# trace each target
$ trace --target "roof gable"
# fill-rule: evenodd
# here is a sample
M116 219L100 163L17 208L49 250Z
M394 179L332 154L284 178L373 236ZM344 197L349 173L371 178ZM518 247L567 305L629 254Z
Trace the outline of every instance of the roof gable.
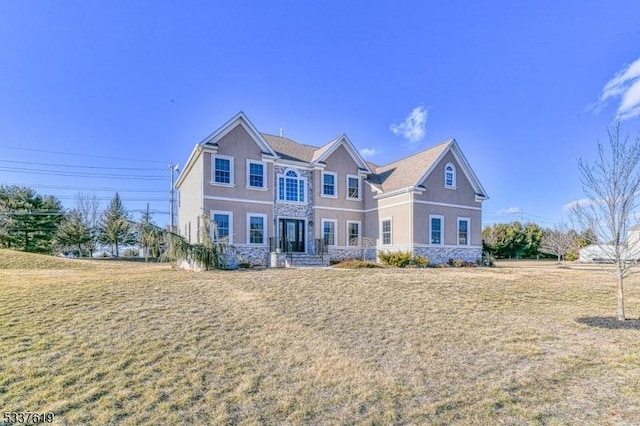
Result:
M324 162L337 149L341 146L343 146L352 158L359 168L371 174L372 170L367 163L361 156L350 141L346 134L343 134L327 144L315 151L312 161L316 164Z
M446 147L438 156L435 160L415 184L415 186L421 185L428 177L441 162L447 153L451 152L451 153L460 167L461 170L473 188L477 196L484 199L488 198L485 191L476 175L471 168L455 139L452 139Z
M239 112L236 116L233 117L223 125L198 144L204 147L216 147L219 141L230 132L238 126L242 126L254 142L259 146L263 153L277 158L277 155L272 148L249 120L243 112Z

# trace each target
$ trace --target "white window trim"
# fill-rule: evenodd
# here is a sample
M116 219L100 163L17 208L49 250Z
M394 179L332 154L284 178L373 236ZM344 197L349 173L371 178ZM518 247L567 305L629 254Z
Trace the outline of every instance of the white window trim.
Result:
M336 219L321 218L321 234L323 241L325 236L324 231L324 224L329 222L334 224L334 228L334 244L329 244L326 246L331 247L336 247L338 244L338 220Z
M429 217L429 224L428 245L433 246L443 246L445 241L444 236L444 220L445 220L443 215L434 215L430 214ZM432 219L440 219L440 238L441 242L440 244L432 243Z
M385 218L380 218L379 227L379 236L380 246L389 246L393 245L393 217L383 217ZM390 221L390 243L388 244L384 244L383 227L383 222L388 221L386 220Z
M338 198L338 183L337 172L323 171L321 173L321 178L320 193L321 197L328 198ZM324 176L326 175L333 175L334 177L334 194L332 195L328 195L324 193Z
M211 184L216 186L235 187L235 178L234 176L235 172L234 161L234 157L225 155L217 154L211 154ZM215 158L225 159L230 161L230 183L215 182Z
M293 168L286 168L282 174L278 174L276 180L276 192L277 190L276 199L277 203L284 203L297 204L301 205L304 204L308 204L309 196L308 198L307 177L302 177L301 172ZM304 198L305 201L296 201L286 200L286 193L284 199L280 199L280 191L279 178L287 178L286 173L291 170L295 172L298 176L298 180L303 182ZM285 193L286 191L286 179L285 181Z
M470 246L471 244L471 219L468 217L458 217L457 220L457 225L456 244L460 246ZM467 244L461 244L459 243L460 223L462 221L466 221L467 223Z
M353 247L355 247L350 245L350 239L351 241L349 230L349 225L352 224L357 224L358 226L358 239L362 238L362 226L361 221L353 220L347 220L346 223L346 246Z
M246 244L250 246L266 246L268 238L267 234L268 224L267 219L267 215L259 213L246 213ZM250 238L250 219L253 217L261 217L263 220L263 243L251 243Z
M213 227L213 225L215 214L225 214L229 216L229 241L228 239L229 244L233 244L233 212L231 211L211 210L210 213L210 217ZM213 228L209 231L213 233Z
M347 200L360 201L362 198L362 181L359 175L347 174L346 176L345 185L346 183L345 190L345 197ZM358 183L358 196L357 198L349 196L349 178L353 178L357 179Z
M448 189L456 189L457 187L457 172L456 167L453 163L449 162L445 164L444 171L444 187ZM446 170L450 165L454 173L453 174L452 185L447 185L447 180L446 175L447 171Z
M258 160L246 159L246 184L245 188L251 190L255 190L266 191L268 190L267 185L267 169L266 162ZM257 164L263 166L263 186L259 187L250 185L250 164Z

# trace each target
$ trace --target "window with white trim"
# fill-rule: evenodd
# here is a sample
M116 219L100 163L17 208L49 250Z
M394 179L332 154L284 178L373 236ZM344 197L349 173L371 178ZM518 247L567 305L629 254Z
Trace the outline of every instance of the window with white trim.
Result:
M360 199L360 177L355 175L347 175L347 199Z
M215 154L217 155L213 155L213 169L212 167L213 182L217 184L229 185L233 185L234 182L233 175L234 168L233 163L233 157L225 156Z
M469 245L469 229L470 219L466 218L458 218L458 245Z
M221 211L213 211L211 216L212 222L212 228L210 232L214 242L218 242L224 239L228 239L228 243L232 243L233 215L231 212Z
M292 169L287 169L284 174L278 176L278 198L280 201L303 202L305 201L306 187L306 179L299 177L299 173Z
M392 221L389 217L389 219L383 219L381 222L381 233L382 245L388 245L392 244Z
M335 172L322 172L322 196L335 197L337 196L337 189L336 185L337 175Z
M430 244L435 245L443 245L443 233L444 217L442 216L430 215L430 219L429 221L430 225L429 234L429 238Z
M455 188L456 186L456 171L455 166L451 163L447 163L445 166L445 187L450 188Z
M247 188L257 188L261 189L265 188L265 172L266 168L264 162L252 160L247 160Z
M334 246L337 244L336 237L336 225L337 221L332 219L322 219L322 225L324 244L327 246Z
M360 242L360 228L361 224L360 221L347 221L347 239L348 245L353 246L358 246Z
M262 214L247 213L247 230L248 234L247 239L247 243L252 244L257 244L261 245L265 244L266 240L266 234L265 230L266 226L266 215Z

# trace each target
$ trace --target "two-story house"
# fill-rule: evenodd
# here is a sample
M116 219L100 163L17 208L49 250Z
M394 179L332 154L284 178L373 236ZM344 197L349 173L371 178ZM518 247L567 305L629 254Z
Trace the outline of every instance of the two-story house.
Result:
M364 160L345 134L320 147L305 145L284 137L260 133L242 112L195 146L176 184L179 194L178 212L179 232L191 242L200 242L201 215L208 215L214 223L214 238L226 238L235 249L232 263L243 262L266 265L275 262L271 253L317 253L322 246L333 260L366 256L374 260L379 250L403 250L426 256L434 263L442 263L453 257L473 261L481 257L482 248L481 229L482 201L488 197L455 140L450 140L387 165L379 166Z

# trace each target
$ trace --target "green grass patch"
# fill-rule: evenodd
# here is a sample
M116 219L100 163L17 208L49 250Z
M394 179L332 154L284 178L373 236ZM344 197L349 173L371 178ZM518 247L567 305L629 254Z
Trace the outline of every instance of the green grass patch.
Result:
M6 411L55 412L57 424L617 424L640 424L637 384L640 380L640 326L607 327L608 322L589 318L605 318L615 314L615 290L613 276L604 271L525 267L418 269L382 268L348 271L332 268L193 272L179 271L166 264L69 260L84 267L32 269L30 260L22 268L0 269L0 406ZM636 319L640 313L639 277L633 276L627 283L627 314Z

